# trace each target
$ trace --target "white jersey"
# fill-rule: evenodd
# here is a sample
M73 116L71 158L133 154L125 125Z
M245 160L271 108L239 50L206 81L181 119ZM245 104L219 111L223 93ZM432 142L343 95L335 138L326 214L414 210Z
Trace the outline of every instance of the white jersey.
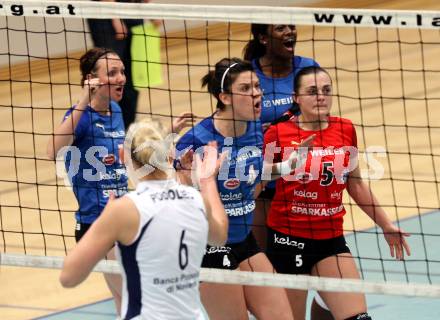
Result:
M145 181L138 184L136 191L130 192L127 196L135 203L140 215L140 225L136 236L131 245L127 246L117 243L117 256L122 268L123 285L121 319L156 319L197 320L205 319L201 307L199 292L199 274L202 260L207 242L208 232L208 225L204 204L200 193L193 188L179 184L174 180L163 180L161 181Z

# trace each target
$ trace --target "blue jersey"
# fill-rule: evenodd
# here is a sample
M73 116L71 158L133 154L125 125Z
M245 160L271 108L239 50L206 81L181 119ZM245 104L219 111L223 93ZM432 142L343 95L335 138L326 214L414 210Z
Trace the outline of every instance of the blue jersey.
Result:
M117 196L127 193L128 180L124 165L120 162L118 149L123 146L125 131L121 109L117 103L112 101L110 105L112 115L102 115L88 106L82 115L74 131L74 140L65 157L65 165L75 195L79 205L79 209L76 213L76 220L81 223L91 224L97 219L108 201L111 191ZM65 115L65 119L72 113L73 107Z
M312 66L319 66L317 62L309 58L298 56L294 56L292 62L293 66L293 70L287 77L281 78L272 78L265 76L255 58L252 62L253 67L260 81L260 86L263 91L262 104L262 110L260 119L262 124L271 123L283 115L288 110L292 107L293 101L294 80L297 74L302 68ZM271 189L275 188L275 181L267 183L266 188Z
M215 129L212 117L208 117L196 125L183 136L181 138L177 144L177 157L187 150L192 149L199 153L203 152L203 146L207 145L209 141L217 141L218 149L219 153L226 150L229 152L228 160L224 162L219 172L217 183L219 193L229 219L229 226L227 243L237 243L245 240L251 230L255 205L254 193L256 185L261 181L261 175L263 162L262 157L263 138L261 128L261 123L252 121L247 122L247 129L244 135L237 137L224 137Z
M263 91L261 121L263 124L272 122L282 116L286 111L292 107L293 99L292 95L294 86L294 79L296 75L302 68L312 66L318 66L318 64L312 59L299 56L293 56L293 71L287 77L281 78L272 78L265 76L255 58L252 62L253 67L260 81L260 86Z

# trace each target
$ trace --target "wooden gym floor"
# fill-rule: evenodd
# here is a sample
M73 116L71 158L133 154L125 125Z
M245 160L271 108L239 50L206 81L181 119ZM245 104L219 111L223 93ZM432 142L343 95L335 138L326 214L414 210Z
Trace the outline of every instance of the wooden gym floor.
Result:
M383 146L389 153L387 157L377 158L385 170L383 179L371 181L371 186L390 215L395 220L439 209L440 153L440 114L437 110L440 88L439 31L362 29L357 32L350 28L300 28L296 54L314 58L333 75L338 98L334 99L333 114L349 118L356 124L360 150L373 146ZM67 107L73 103L78 92L79 74L77 64L72 60L62 63L54 62L50 74L39 64L32 67L32 83L28 82L29 74L19 67L13 69L12 76L6 76L7 70L0 70L1 80L15 79L10 82L0 82L0 171L2 175L0 183L0 210L2 235L0 239L1 252L30 254L39 255L64 255L65 249L74 246L73 239L75 200L70 190L62 186L62 179L56 179L54 163L45 159L46 142L54 124L59 122ZM165 82L161 87L142 92L138 110L141 118L146 113L161 115L164 122L171 113L176 114L191 109L198 116L203 117L213 112L209 96L200 90L200 77L207 72L207 66L225 56L239 56L249 33L247 25L235 25L231 31L231 38L238 41L209 41L189 40L186 46L184 41L173 41L167 51L169 63L182 64L165 68ZM58 282L59 271L8 267L0 267L0 319L28 319L72 307L108 298L109 293L100 274L94 274L78 288L68 290L61 288ZM322 1L320 7L344 7L439 10L437 1L364 1ZM359 230L372 226L369 220L345 198L347 205L346 230ZM210 37L225 38L224 29L218 25L209 27ZM199 29L189 31L195 35L206 31ZM366 170L366 162L361 159L360 166ZM415 72L423 69L437 72ZM361 44L357 46L349 45L355 41ZM336 44L332 41L335 37L340 41ZM422 37L424 44L416 43ZM313 37L315 42L308 41Z

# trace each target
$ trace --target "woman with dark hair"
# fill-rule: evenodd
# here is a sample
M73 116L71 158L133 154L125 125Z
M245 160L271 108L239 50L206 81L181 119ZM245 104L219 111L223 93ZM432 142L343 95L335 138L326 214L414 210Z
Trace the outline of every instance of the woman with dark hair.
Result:
M99 47L110 48L116 52L120 57L126 68L126 83L123 97L120 102L125 126L127 128L131 123L135 121L139 93L134 87L132 80L131 49L132 34L130 29L135 26L145 23L143 19L115 19L87 19L87 21L92 39L95 47ZM151 0L94 0L92 1L113 2L136 3L149 3ZM158 19L152 22L158 27L161 23Z
M218 151L228 151L228 157L221 168L217 178L218 189L229 221L228 239L224 246L208 246L201 266L208 268L265 272L273 273L273 268L266 256L259 248L251 230L253 214L255 208L254 191L261 178L263 167L262 149L263 137L259 120L261 109L261 92L259 82L251 64L236 58L230 59L219 60L214 69L202 78L202 83L217 101L217 111L211 116L206 118L191 129L180 139L176 146L178 153L197 152L211 140L217 141ZM202 283L200 287L202 301L211 319L248 319L248 310L259 319L293 319L284 289L278 288L208 283ZM182 175L190 169L186 164L177 162L177 167Z
M118 103L122 98L126 81L125 68L119 57L113 50L101 48L93 48L85 53L80 60L81 79L82 93L78 103L67 111L62 122L54 131L54 135L48 141L47 152L50 159L55 159L59 153L64 153L66 170L79 206L76 216L75 239L79 241L102 212L109 199L111 193L120 196L127 192L127 178L125 168L120 161L118 150L122 147L125 136L125 129L121 109ZM120 276L105 273L104 277L113 294L118 314L120 310L120 294L121 280ZM114 259L114 251L110 250L108 257Z
M397 259L403 259L405 254L410 254L410 249L404 237L410 236L393 224L367 184L362 179L357 159L357 139L355 127L350 120L332 116L330 114L332 103L332 80L327 71L319 67L306 67L296 75L294 100L299 106L301 113L297 116L293 115L286 121L271 126L265 134L265 144L275 145L280 151L275 157L275 163L296 150L296 144L314 135L313 146L307 150L304 164L293 170L289 178L277 180L276 190L267 220L268 231L267 253L277 272L289 274L310 274L316 276L339 278L360 278L354 259L345 241L343 226L345 210L342 200L344 189L362 210L380 227L390 248L391 255ZM372 319L367 313L367 307L364 294L341 292L320 292L321 297L329 308L335 319ZM307 291L288 289L287 294L296 319L304 319Z
M262 100L261 122L265 131L271 123L282 121L285 117L284 114L292 115L298 113L298 107L292 98L295 75L303 68L309 66L319 66L313 59L295 55L295 50L297 38L297 30L295 25L280 25L252 24L251 28L252 38L244 48L244 58L252 63L254 70L260 81L260 85L263 93ZM266 234L267 234L265 222L275 191L275 182L270 182L266 185L262 185L257 188L257 193L262 189L258 197L256 204L254 226L253 230L255 234L257 241L261 247L265 248L266 244Z
M244 58L252 62L255 71L260 80L260 84L263 91L261 121L265 130L271 125L288 120L291 116L299 114L299 108L292 98L295 76L302 68L310 66L318 66L317 62L310 58L295 55L297 36L296 25L280 25L252 24L251 31L253 37L244 48ZM265 249L267 233L265 223L275 191L275 180L257 188L258 192L263 189L259 194L256 204L254 224L253 230L258 243L261 247ZM321 298L317 296L312 305L311 319L332 320L333 318Z
M309 66L319 66L313 59L295 55L295 49L297 38L297 31L295 25L278 25L252 24L251 31L253 37L244 48L244 59L250 61L260 81L260 85L263 92L262 103L261 120L262 124L266 126L276 120L292 107L294 107L293 113L297 113L298 109L292 98L295 75L303 68Z

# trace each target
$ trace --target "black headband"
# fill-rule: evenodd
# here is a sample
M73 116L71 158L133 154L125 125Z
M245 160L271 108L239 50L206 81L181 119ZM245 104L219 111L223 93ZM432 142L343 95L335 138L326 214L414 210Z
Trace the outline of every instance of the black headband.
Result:
M87 74L91 73L95 66L98 60L104 56L109 53L111 53L115 54L115 52L113 50L109 49L104 49L102 53L98 55L91 65L90 71L89 69L88 72L85 73Z

